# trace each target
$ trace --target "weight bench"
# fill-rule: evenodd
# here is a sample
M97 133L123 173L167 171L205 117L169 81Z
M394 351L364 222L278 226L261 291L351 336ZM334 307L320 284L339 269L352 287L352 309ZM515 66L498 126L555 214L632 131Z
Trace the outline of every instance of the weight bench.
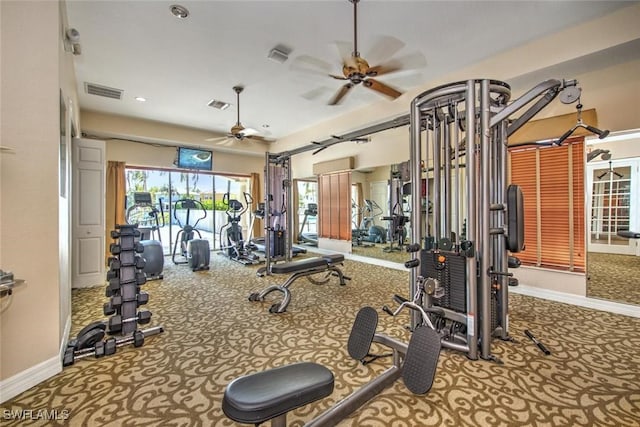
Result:
M337 276L341 285L345 285L350 278L344 275L339 267L344 262L344 255L340 254L328 254L321 257L315 257L284 263L271 265L271 274L291 274L282 285L271 285L259 292L255 292L249 295L249 301L264 301L265 297L272 292L277 291L281 292L283 296L282 302L273 304L268 311L274 313L284 313L291 300L291 292L289 288L299 277L307 277L310 282L320 285L328 282L331 276ZM321 278L315 278L310 276L325 273Z
M640 232L636 232L627 230L621 230L617 232L618 236L629 239L640 239Z
M393 364L377 377L309 422L306 427L333 426L356 410L401 376L407 388L414 394L425 394L431 389L435 375L440 349L440 336L433 329L422 326L414 331L408 345L388 336L376 333L378 318L376 310L370 307L363 307L357 314L348 340L347 351L352 358L362 361L369 353L372 342L378 342L393 349ZM271 427L285 427L288 412L330 395L334 387L334 375L326 368L313 362L300 362L237 378L228 384L223 396L222 409L226 416L239 423L258 424L271 420Z

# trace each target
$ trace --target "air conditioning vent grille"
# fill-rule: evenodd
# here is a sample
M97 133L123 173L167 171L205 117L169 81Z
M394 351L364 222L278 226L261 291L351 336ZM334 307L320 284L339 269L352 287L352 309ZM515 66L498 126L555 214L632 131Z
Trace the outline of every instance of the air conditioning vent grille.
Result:
M88 94L121 100L123 94L123 90L85 82L85 92Z

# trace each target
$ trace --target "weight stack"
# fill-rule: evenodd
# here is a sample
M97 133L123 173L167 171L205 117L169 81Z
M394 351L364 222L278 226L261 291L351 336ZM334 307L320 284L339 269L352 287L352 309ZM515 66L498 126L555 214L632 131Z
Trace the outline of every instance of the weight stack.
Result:
M147 281L144 273L145 261L140 255L144 250L144 246L139 242L140 232L135 225L116 225L116 230L111 231L111 237L119 241L110 245L111 258L109 264L110 269L107 274L108 285L106 295L110 299L104 306L104 314L110 317L108 323L108 334L113 335L120 335L125 336L130 335L138 330L138 323L146 323L150 321L151 313L147 311L138 311L139 306L148 303L148 294L140 291L140 287Z
M444 295L440 298L433 299L435 305L462 313L466 313L467 309L466 259L463 255L453 252L426 250L422 250L420 254L421 258L421 275L426 278L430 277L438 280L444 289Z
M285 256L285 230L281 229L276 230L270 230L271 235L270 244L270 255L273 257L281 257Z

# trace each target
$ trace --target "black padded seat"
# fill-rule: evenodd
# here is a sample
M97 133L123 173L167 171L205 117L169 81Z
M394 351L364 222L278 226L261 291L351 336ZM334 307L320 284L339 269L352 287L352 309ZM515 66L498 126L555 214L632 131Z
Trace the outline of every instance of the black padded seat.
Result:
M322 258L327 261L326 262L334 264L343 262L344 260L344 256L343 254L339 254L335 253L337 254L328 254L322 255Z
M314 268L325 266L327 265L327 261L323 258L317 257L310 258L278 264L271 265L271 272L274 274L287 274Z
M279 416L283 415L292 410L330 395L333 391L334 385L334 377L332 372L323 366L312 362L300 362L240 377L232 381L225 390L222 405L223 412L230 418L240 423L253 424L259 424Z
M617 232L618 236L630 239L640 239L640 232L636 232L627 230L622 230Z

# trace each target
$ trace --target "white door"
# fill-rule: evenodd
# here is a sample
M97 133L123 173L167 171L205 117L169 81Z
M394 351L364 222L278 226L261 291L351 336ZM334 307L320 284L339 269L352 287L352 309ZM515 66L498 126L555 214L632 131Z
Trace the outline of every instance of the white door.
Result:
M72 213L72 236L73 270L72 287L78 288L102 285L105 280L105 155L105 145L104 141L81 139L73 139L72 188L72 198L73 202Z

